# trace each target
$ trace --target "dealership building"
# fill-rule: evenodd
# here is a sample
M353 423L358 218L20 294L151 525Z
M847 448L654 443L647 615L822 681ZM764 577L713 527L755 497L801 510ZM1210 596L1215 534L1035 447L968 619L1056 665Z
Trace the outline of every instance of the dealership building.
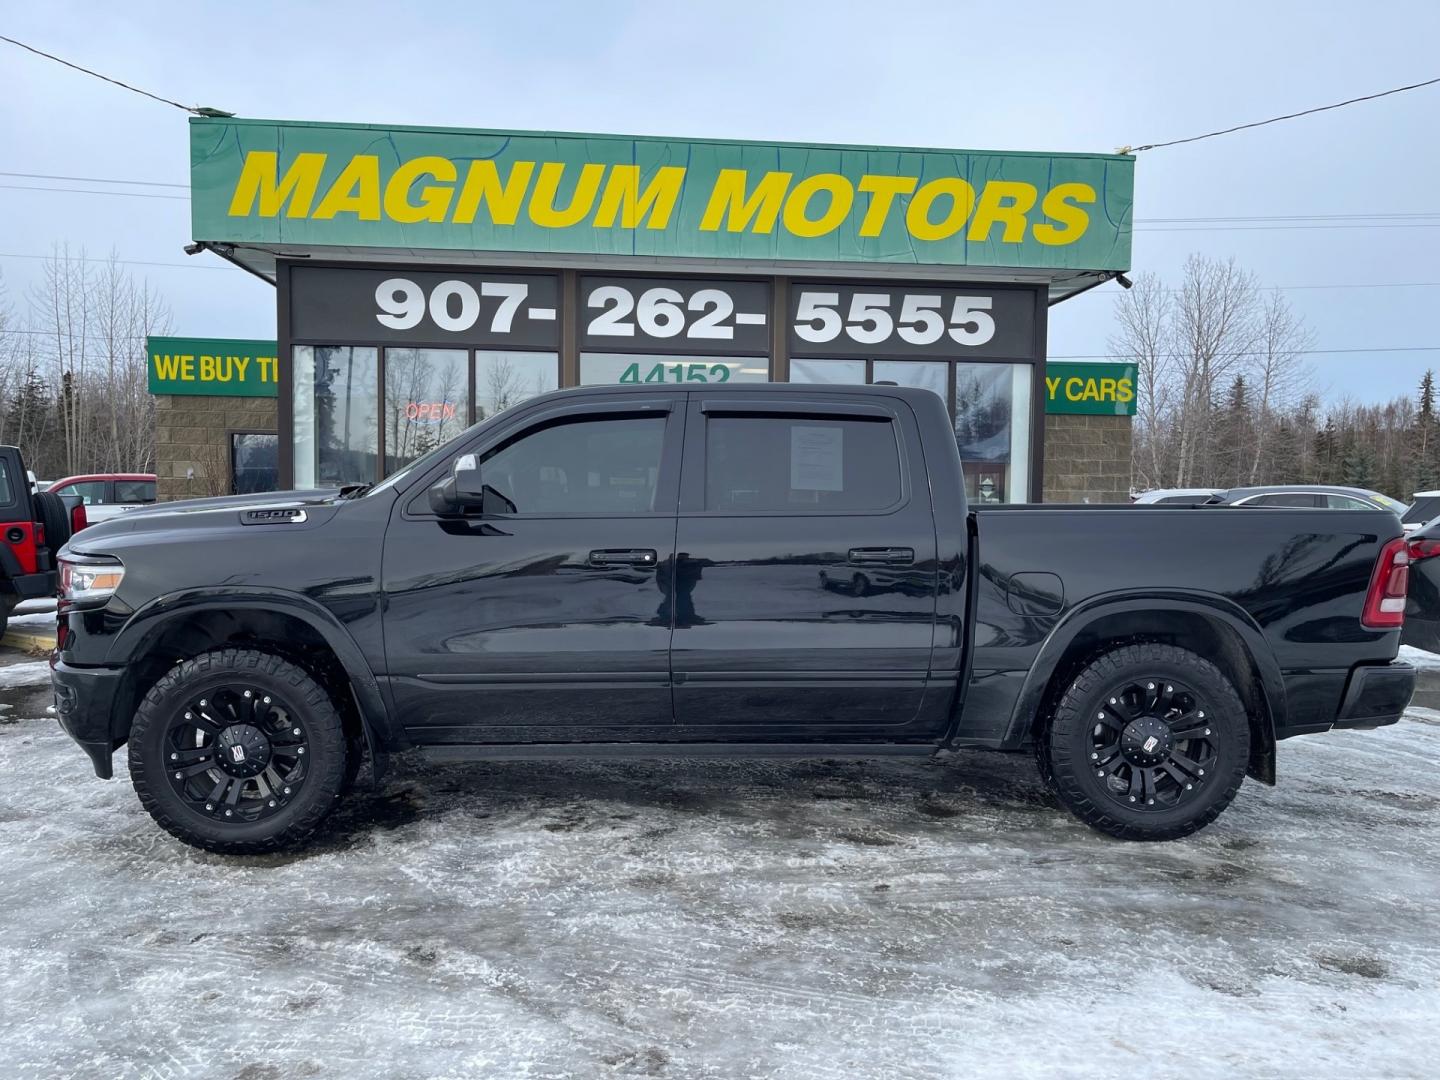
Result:
M1119 500L1128 492L1135 370L1124 364L1046 364L1048 308L1121 275L1130 265L1134 158L1116 155L991 152L198 118L191 121L192 251L209 250L276 288L274 339L155 338L149 342L151 390L158 395L158 466L161 498L375 481L475 422L537 393L577 385L704 382L891 383L929 388L943 398L954 422L969 498L989 502Z

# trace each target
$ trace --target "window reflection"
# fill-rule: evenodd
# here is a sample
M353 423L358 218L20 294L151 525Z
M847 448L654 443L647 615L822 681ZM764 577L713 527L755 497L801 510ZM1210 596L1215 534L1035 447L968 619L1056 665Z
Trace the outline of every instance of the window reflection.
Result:
M980 502L1003 502L1022 501L1027 497L1030 417L1030 366L1017 364L963 364L955 364L954 424L969 499Z
M293 353L294 381L294 483L299 488L373 482L376 478L378 461L378 349L367 347L295 346Z
M469 409L467 354L465 350L390 348L385 353L385 474L390 473L453 437L467 426Z
M554 353L530 352L479 351L475 354L477 407L475 419L479 421L535 396L558 388L558 355Z

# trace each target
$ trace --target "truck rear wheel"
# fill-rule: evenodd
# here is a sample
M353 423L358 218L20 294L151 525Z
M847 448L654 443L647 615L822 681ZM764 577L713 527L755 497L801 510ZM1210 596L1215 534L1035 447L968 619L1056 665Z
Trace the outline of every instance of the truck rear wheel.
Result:
M1127 840L1167 840L1189 835L1213 821L1233 799L1244 777L1249 755L1250 729L1245 709L1233 684L1214 664L1187 650L1157 643L1124 646L1093 659L1065 689L1036 747L1041 771L1064 805L1081 821L1108 835Z
M159 825L187 844L222 854L254 854L292 845L308 837L337 801L346 775L348 751L340 717L326 690L302 669L280 657L256 650L222 649L179 663L152 687L136 713L129 743L129 767L133 784L145 808Z

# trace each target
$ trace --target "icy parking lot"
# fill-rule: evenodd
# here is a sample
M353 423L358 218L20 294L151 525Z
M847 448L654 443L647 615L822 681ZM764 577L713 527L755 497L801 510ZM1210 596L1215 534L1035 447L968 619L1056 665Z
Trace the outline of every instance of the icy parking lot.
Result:
M1247 783L1229 812L1201 836L1160 846L1110 842L1072 821L1045 793L1028 758L973 753L940 762L700 762L430 766L402 762L381 793L354 795L311 848L288 856L228 860L187 849L151 825L124 779L103 783L45 713L44 666L0 668L0 779L0 1077L590 1077L594 1076L848 1078L1123 1076L1417 1076L1431 1072L1440 1005L1440 713L1418 709L1392 729L1298 739L1282 746L1278 789Z

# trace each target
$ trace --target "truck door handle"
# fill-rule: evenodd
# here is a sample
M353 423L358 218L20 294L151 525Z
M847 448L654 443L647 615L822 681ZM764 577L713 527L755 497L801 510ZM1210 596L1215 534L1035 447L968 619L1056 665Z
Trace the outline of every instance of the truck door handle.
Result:
M848 561L853 564L909 565L914 562L914 552L913 548L897 547L877 547L873 548L853 548L849 550Z
M630 565L644 567L655 567L659 559L655 549L602 549L589 552L589 562L591 566L600 567L622 565Z

